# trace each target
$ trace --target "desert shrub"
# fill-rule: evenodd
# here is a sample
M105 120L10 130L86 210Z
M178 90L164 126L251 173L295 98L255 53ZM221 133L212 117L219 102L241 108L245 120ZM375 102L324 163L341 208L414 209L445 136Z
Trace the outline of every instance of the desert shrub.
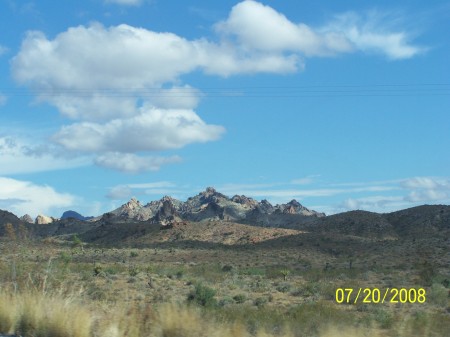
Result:
M138 275L140 271L138 267L134 265L130 265L128 268L128 273L130 277L134 277Z
M233 267L234 266L229 265L225 265L222 267L222 271L227 272L228 272L232 271Z
M394 322L394 318L392 314L388 311L387 310L380 307L377 307L374 313L374 318L381 328L386 329L391 328Z
M448 291L442 284L434 283L430 288L430 289L427 294L427 301L428 301L434 304L442 307L446 307L448 303L449 294Z
M265 305L268 301L268 298L266 297L259 297L254 300L254 305L258 306L256 307L261 307Z
M419 265L418 271L419 269L419 274L422 284L426 286L431 286L433 283L434 278L437 276L437 270L434 264L428 261L426 261Z
M139 254L137 252L133 251L130 252L130 257L132 257L133 258L138 256Z
M254 267L250 267L241 269L239 273L242 275L247 275L252 276L250 275L260 276L264 276L266 275L266 271L262 268Z
M63 264L66 266L72 261L72 256L66 252L61 252L59 257Z
M93 270L95 276L99 276L102 275L103 271L103 268L100 266L95 266Z
M202 306L209 307L215 306L217 302L215 298L216 291L213 289L200 283L196 283L194 291L190 292L187 298L188 302L194 303Z
M223 307L227 305L233 304L236 302L230 297L229 296L222 298L218 303L218 305L221 307Z
M279 284L278 284L276 288L277 291L285 293L290 291L291 287L291 284L287 282L283 282Z
M238 294L233 297L233 299L236 303L241 304L245 302L247 298L244 294Z

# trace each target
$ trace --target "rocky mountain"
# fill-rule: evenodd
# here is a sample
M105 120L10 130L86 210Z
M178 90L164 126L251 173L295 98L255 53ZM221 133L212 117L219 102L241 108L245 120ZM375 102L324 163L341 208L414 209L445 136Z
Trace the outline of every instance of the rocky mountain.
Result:
M61 219L67 219L71 218L84 221L92 219L94 217L86 217L82 215L77 212L71 210L67 210L69 211L66 211L62 214Z
M34 222L33 218L28 214L26 214L21 217L20 218L21 221L28 223L33 224Z
M42 225L44 225L52 223L55 221L59 220L58 219L44 215L40 214L36 217L35 222L35 224Z
M153 201L143 206L135 197L125 204L108 214L109 217L113 216L141 221L146 221L159 222L164 224L171 221L192 221L196 222L206 220L210 221L221 220L238 222L248 220L252 221L256 218L264 218L266 223L268 223L267 217L271 215L277 215L285 214L298 215L306 217L323 217L325 214L310 210L294 200L286 204L272 206L266 199L259 202L243 195L236 195L230 198L210 187L197 195L189 198L184 202L175 199L167 196L157 201Z

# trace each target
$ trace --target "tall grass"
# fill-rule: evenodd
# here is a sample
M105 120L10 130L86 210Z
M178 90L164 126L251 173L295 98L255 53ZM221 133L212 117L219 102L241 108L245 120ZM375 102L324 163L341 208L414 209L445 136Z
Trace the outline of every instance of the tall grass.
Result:
M106 307L94 302L84 303L74 297L62 297L34 292L13 294L0 293L0 333L12 333L26 337L140 337L144 336L157 337L292 337L301 336L339 337L348 336L352 337L365 336L369 337L382 336L435 336L444 335L449 324L443 324L442 317L432 316L428 314L417 314L406 316L391 329L387 330L376 328L372 329L356 326L337 324L335 319L331 319L328 324L319 325L320 321L327 320L327 316L335 314L322 306L317 312L310 305L304 314L299 311L289 314L294 320L284 322L277 330L262 326L251 329L245 324L245 320L214 318L214 312L208 312L201 308L174 304L165 304L155 308L149 304L143 305L130 304L126 307ZM310 327L306 329L299 329L302 322ZM346 321L343 316L339 315L340 320Z

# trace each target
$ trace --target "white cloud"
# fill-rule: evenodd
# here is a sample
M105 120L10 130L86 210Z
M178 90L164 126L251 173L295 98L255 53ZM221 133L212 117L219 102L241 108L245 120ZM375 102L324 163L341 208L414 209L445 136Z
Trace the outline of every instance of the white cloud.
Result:
M335 21L322 28L323 32L333 32L343 36L353 45L354 49L370 53L378 53L383 54L390 59L407 59L425 51L425 48L413 45L409 43L410 37L405 31L397 31L393 22L401 21L397 18L391 18L388 14L372 11L362 15L355 12L349 12L336 16Z
M433 177L415 177L403 180L400 185L405 189L410 191L404 199L411 202L432 202L441 200L441 201L450 199L450 179L445 178Z
M286 16L272 8L251 0L246 0L233 7L228 17L214 26L218 34L213 38L188 39L170 32L157 32L124 24L107 28L98 23L68 28L51 39L38 31L29 32L24 39L19 52L11 61L12 74L17 83L29 87L36 95L36 100L54 105L61 114L76 121L63 127L51 139L75 156L80 153L97 156L96 163L111 168L141 172L144 168L153 169L159 165L152 165L150 159L139 158L136 153L180 148L189 144L217 140L224 132L224 127L206 124L193 110L203 95L200 91L182 83L181 76L198 71L210 75L229 76L243 74L266 73L286 74L302 70L306 57L327 56L358 51L378 52L394 59L407 58L416 55L421 49L408 43L408 33L393 29L384 20L348 13L335 18L332 22L317 28L290 21ZM113 164L105 159L118 152L133 155L133 165ZM142 1L130 0L116 0L112 2L127 5L137 5Z
M51 149L44 145L33 145L31 141L27 141L16 137L4 136L0 138L0 175L19 174L46 171L65 169L89 165L89 159L85 157L69 158L59 155L53 154Z
M148 171L155 171L159 170L162 165L177 163L181 161L180 156L164 157L142 156L138 156L134 154L128 153L120 153L114 152L112 153L106 153L100 156L95 159L95 163L99 166L107 168L116 170L127 173L140 173Z
M408 44L409 36L405 31L396 31L383 15L373 12L365 16L357 13L351 12L336 16L335 20L315 29L303 23L294 23L285 16L272 8L255 1L248 0L235 5L226 21L219 22L216 26L216 30L228 37L235 38L237 42L243 49L274 53L298 52L308 57L317 56L329 56L341 53L347 53L356 51L381 53L391 59L403 59L412 57L423 51L423 48Z
M138 6L142 4L143 0L105 0L105 3L112 3L120 5L133 6Z
M37 185L27 181L22 181L4 177L0 177L0 200L4 206L2 206L19 216L28 213L34 217L41 213L43 214L50 215L56 210L60 210L62 208L67 208L73 205L75 201L75 197L69 194L56 192L52 187L44 185Z
M156 182L136 184L124 184L115 186L111 188L107 195L108 198L116 200L121 200L128 199L134 195L142 195L142 194L155 196L156 195L170 195L174 197L178 194L186 195L187 191L179 188L176 184L166 181L159 181L161 182Z
M446 203L450 202L450 180L447 178L433 177L415 177L399 180L385 181L384 183L392 186L392 189L400 192L395 195L373 196L368 196L357 198L348 198L338 205L333 213L348 210L361 209L380 212L386 212L414 206L425 203ZM374 182L374 187L380 182ZM361 184L354 184L357 186ZM373 191L377 192L375 188Z
M129 119L116 119L104 124L84 122L64 127L53 137L55 141L70 151L91 152L121 152L130 153L140 151L156 151L180 148L188 144L196 142L206 142L219 139L225 129L219 126L206 124L193 110L164 110L153 108L143 108L141 114Z
M407 189L450 189L450 181L447 179L431 177L414 177L412 178L406 179L401 182L401 186Z
M311 28L303 23L297 24L290 21L282 14L270 7L255 1L245 1L234 6L227 20L220 22L216 25L216 30L223 34L235 37L243 48L267 52L293 52L297 51L309 56L327 55L339 52L346 52L351 51L352 47L348 41L342 36L329 32L322 34L316 32Z
M396 210L407 207L408 205L401 196L367 196L369 197L353 198L349 198L345 200L339 205L335 209L333 213L352 210L366 210L374 212L386 212Z
M111 188L106 196L111 199L116 200L129 199L132 195L132 190L129 186L125 185L119 185Z

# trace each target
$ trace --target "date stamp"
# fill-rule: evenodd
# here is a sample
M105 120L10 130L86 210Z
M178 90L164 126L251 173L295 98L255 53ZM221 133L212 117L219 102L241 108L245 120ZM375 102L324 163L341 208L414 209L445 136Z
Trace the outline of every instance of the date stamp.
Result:
M426 303L426 290L423 288L388 288L381 290L378 288L360 288L356 289L352 288L337 288L335 294L335 299L338 304L375 303L373 304L386 303Z

